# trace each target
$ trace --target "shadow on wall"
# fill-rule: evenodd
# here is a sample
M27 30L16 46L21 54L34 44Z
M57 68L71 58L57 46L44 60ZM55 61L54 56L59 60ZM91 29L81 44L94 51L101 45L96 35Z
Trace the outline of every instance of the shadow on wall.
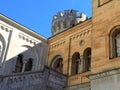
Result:
M24 47L28 50L23 51L25 52L20 53L16 56L11 58L12 59L7 60L7 61L5 60L2 67L3 71L3 75L8 75L14 73L18 73L22 72L33 71L42 70L45 64L46 59L47 49L45 46L46 45L42 45L45 43L41 43L37 44L33 47L31 47L27 45L24 45L20 47Z
M27 90L25 89L32 90L63 90L63 88L65 88L66 83L67 79L68 78L64 75L53 70L49 69L49 68L44 66L45 64L46 50L43 48L42 52L41 49L41 44L38 44L33 47L28 48L27 50L10 59L9 60L4 62L3 67L5 67L4 70L5 73L4 74L0 76L0 90L24 90L22 89ZM40 68L43 67L45 68Z

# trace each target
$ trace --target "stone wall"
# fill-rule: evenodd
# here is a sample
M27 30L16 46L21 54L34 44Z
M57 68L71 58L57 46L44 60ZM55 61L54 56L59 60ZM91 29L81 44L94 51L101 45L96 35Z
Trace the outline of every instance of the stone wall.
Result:
M110 40L110 32L111 32L114 27L115 29L115 27L120 25L120 10L117 9L120 8L120 0L109 0L109 3L108 0L103 0L106 2L100 6L98 6L99 2L97 1L104 1L102 0L93 0L93 10L92 25L93 23L92 28L91 38L92 48L92 67L91 69L93 73L97 73L112 69L117 68L119 68L120 66L120 59L119 57L115 58L112 58L110 57L112 52L111 49L114 50L114 48L111 48L112 43L109 43L113 40Z
M80 72L77 74L72 76L71 74L71 70L72 56L75 54L73 53L79 52L80 54L81 64L78 66L81 66L82 68L79 69L83 69L82 65L83 65L83 58L84 52L86 49L87 48L91 48L91 42L92 22L91 24L92 19L88 19L90 20L84 21L84 23L82 23L63 32L59 34L48 39L49 48L48 51L47 65L50 67L56 63L54 63L56 60L56 56L60 55L63 59L63 63L62 61L63 67L63 72L61 72L69 76L68 81L68 85L70 86L78 84L83 83L89 82L89 80L86 76L90 74L91 72L92 71L86 72Z
M91 83L91 90L120 90L120 69L114 69L112 70L111 70L100 73L92 75L90 75Z
M6 76L0 76L0 90L63 90L66 84L67 79L66 76L63 75L63 74L55 72L55 71L48 69L50 68L45 67L43 71L28 72L24 73L19 73Z
M8 75L13 73L14 71L15 73L15 67L18 56L18 55L22 54L23 56L22 63L28 62L28 61L31 57L32 61L32 71L36 71L41 70L44 66L46 62L47 50L48 46L47 42L47 38L44 37L34 32L20 24L10 19L5 16L0 14L0 75ZM24 73L24 70L23 71Z

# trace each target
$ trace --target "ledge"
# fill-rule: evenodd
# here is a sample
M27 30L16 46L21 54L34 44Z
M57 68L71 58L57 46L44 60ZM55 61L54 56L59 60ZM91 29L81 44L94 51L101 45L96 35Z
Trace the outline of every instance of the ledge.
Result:
M66 87L66 89L64 90L70 90L77 89L80 88L78 89L83 88L89 87L88 88L90 87L90 83L86 83L82 84L79 84L71 86Z
M114 75L116 74L120 74L120 68L115 68L117 69L114 69L102 72L94 74L88 76L90 80L98 79L101 78Z

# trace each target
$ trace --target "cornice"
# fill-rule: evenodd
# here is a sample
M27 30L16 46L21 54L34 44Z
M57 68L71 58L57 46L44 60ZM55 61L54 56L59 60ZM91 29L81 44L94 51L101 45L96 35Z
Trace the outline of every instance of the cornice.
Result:
M9 18L4 15L0 14L0 20L4 22L6 22L10 25L28 34L36 38L45 42L47 42L47 38L46 38L43 36L39 34L28 28L23 25L22 25L15 21Z

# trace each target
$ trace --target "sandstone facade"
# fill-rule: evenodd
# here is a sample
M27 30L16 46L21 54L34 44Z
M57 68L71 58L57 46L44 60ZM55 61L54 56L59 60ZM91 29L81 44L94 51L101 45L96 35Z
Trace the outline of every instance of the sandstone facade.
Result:
M118 79L119 75L119 70L115 70L120 68L119 53L119 44L120 21L120 9L119 11L120 5L119 7L120 1L118 0L93 0L93 14L92 18L88 19L85 21L75 26L68 29L63 32L48 39L49 49L47 65L56 70L67 75L68 75L68 90L117 90L120 87L114 84L120 81ZM63 70L62 72L57 69L58 68L53 65L57 63L53 60L57 60L56 58L57 56L61 56L62 60ZM86 84L88 88L83 88ZM87 54L86 50L89 49ZM86 60L88 60L89 58L90 62ZM110 72L115 72L114 74ZM111 87L108 86L111 85ZM86 56L85 54L86 51Z

